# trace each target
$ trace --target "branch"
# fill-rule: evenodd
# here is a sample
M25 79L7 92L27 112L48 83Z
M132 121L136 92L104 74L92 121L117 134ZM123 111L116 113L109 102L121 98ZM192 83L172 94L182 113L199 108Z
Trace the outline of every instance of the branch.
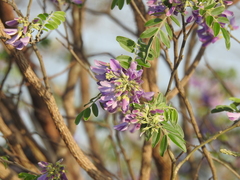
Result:
M103 180L112 179L108 177L107 177L100 172L84 154L73 138L62 117L59 111L55 100L52 94L45 90L44 86L43 86L38 78L31 68L29 63L22 52L21 51L17 51L12 45L5 44L5 46L9 51L15 58L17 64L23 75L26 79L32 86L40 97L42 98L48 109L59 132L61 137L65 143L72 155L78 163L93 179ZM4 36L9 37L3 31L4 27L1 21L0 22L0 36ZM3 43L5 43L4 39L3 41L2 39Z
M174 180L175 179L178 172L182 165L192 156L195 151L196 151L200 148L214 140L215 140L220 136L235 128L240 126L240 121L238 122L237 123L222 131L220 131L216 134L204 142L203 142L199 145L194 148L185 158L184 160L183 160L177 165L173 174L173 178L172 179Z

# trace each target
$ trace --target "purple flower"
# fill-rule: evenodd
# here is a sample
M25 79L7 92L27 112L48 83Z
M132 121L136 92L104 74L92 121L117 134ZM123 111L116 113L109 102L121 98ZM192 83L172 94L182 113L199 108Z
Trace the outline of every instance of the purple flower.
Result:
M27 36L27 37L22 38L16 41L12 44L16 49L21 50L26 46L27 46L28 42L29 44L30 39L31 38Z
M99 61L95 61L95 67L91 67L91 70L96 74L95 77L99 80L98 83L99 87L98 88L102 95L100 99L100 102L105 110L112 113L117 112L115 111L120 110L125 114L129 109L129 103L139 103L140 101L139 99L142 97L150 100L154 93L145 93L141 87L142 82L141 78L143 70L137 70L137 62L131 62L129 69L122 68L120 64L117 60L111 59L109 63Z
M240 27L236 25L235 17L232 17L230 20L230 25L229 25L231 29L232 30L236 30Z
M15 35L18 31L18 29L4 29L4 32L9 35L12 36L10 35Z
M38 163L38 164L42 170L40 171L43 173L40 177L39 176L37 180L53 180L55 179L68 180L68 179L65 173L64 166L60 164L63 160L64 159L60 159L60 160L55 163L55 164L44 162L43 161Z
M156 0L148 0L147 4L149 8L148 13L148 14L153 15L157 15L164 14L166 9L169 8L169 9L166 13L167 16L171 16L172 14L177 15L179 14L177 13L185 13L184 7L185 3L180 0L169 0L169 4L171 5L166 5L165 2L160 1L160 2Z
M82 4L82 1L80 0L70 0L75 4Z
M19 20L18 22L19 18L14 18L14 20L7 21L4 23L8 26L12 27L16 27L19 23Z
M230 5L234 2L232 1L224 1L224 4L229 5Z
M228 115L229 120L234 121L239 119L240 117L240 113L234 112L227 112L227 117Z

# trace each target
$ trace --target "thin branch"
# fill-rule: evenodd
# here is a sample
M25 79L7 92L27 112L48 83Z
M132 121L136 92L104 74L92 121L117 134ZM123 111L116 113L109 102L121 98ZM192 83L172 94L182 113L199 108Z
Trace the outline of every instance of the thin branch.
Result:
M240 126L240 121L239 121L235 124L234 124L228 128L227 128L224 130L220 131L213 136L207 140L203 142L199 145L194 148L183 160L179 163L175 169L175 171L174 171L172 180L176 180L175 179L179 170L184 163L192 156L194 152L198 150L200 148L204 146L212 141L217 139L220 136L235 128Z
M120 148L123 155L125 161L127 165L128 169L129 172L132 180L136 180L135 176L134 175L132 167L131 168L130 158L128 158L125 150L123 146L122 145L119 135L119 134L118 130L116 133L116 137L117 139L118 145Z
M32 45L33 49L35 53L38 58L40 65L43 76L43 78L47 92L50 88L50 86L48 80L46 71L45 67L41 54L40 54L38 49L35 43L33 44Z
M140 11L138 7L137 6L134 1L131 1L131 5L132 4L134 8L137 12L145 24L147 21Z
M39 175L41 174L32 171L19 164L16 162L7 160L1 157L0 156L0 161L1 163L5 163L17 166L18 167L25 171L26 171L34 175Z
M206 65L208 69L212 72L216 79L217 77L218 80L221 84L225 90L230 96L234 97L234 95L232 91L228 88L226 84L223 80L223 79L219 77L219 76L210 65L206 62Z
M26 18L29 19L30 13L30 9L32 4L32 0L29 0L28 6L27 7L27 11Z
M214 157L212 157L213 160L221 164L227 168L229 170L239 179L240 179L240 175L233 169L225 162L222 161Z

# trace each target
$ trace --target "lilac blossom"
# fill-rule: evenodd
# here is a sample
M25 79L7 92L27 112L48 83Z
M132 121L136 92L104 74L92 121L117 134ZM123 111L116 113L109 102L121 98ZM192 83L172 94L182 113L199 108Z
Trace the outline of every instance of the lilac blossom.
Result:
M131 62L129 69L125 69L121 67L119 62L111 58L110 63L106 63L99 61L95 61L95 67L91 67L91 70L96 74L95 76L98 80L98 88L102 95L100 99L100 103L101 103L104 109L111 113L113 113L121 109L123 113L127 112L129 109L129 103L140 103L140 98L142 97L148 100L152 100L153 93L151 92L145 93L141 87L141 85L143 82L141 78L143 70L137 70L137 62Z
M65 173L64 166L65 165L61 165L61 162L64 160L62 159L61 159L54 164L46 162L42 162L44 161L38 163L39 167L40 165L41 171L43 173L40 177L39 176L37 180L60 180L58 179L64 180L68 180L68 179Z
M227 112L227 117L228 115L229 120L233 121L238 120L240 119L240 112Z

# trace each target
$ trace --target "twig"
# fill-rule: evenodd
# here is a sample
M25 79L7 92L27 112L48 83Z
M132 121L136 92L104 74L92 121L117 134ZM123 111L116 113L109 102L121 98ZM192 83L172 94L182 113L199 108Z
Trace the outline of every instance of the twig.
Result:
M29 0L28 6L27 7L27 11L26 18L29 19L30 13L30 9L32 4L32 0Z
M198 173L201 167L202 163L204 159L204 158L203 156L197 168L194 180L198 180L199 178L198 177Z
M22 169L23 170L35 175L41 175L28 169L21 165L16 162L7 160L1 157L0 158L0 162L3 162L9 164L14 165Z
M8 67L5 74L4 78L2 80L0 87L0 92L1 92L5 82L10 71L12 67L13 62L12 64L13 60L12 58L9 58L9 62Z
M119 133L117 130L116 134L116 138L117 138L118 145L120 148L123 155L124 159L126 162L128 169L129 172L132 180L136 180L136 179L133 172L130 161L130 158L128 158L126 152L121 143L120 136L119 138Z
M126 31L135 36L136 36L136 33L126 26L120 21L108 12L106 11L102 11L102 12L87 8L86 7L86 11L91 13L95 15L106 15L112 20Z
M85 65L78 57L71 47L68 47L64 44L57 38L57 39L64 47L70 51L70 52L81 66L85 69L94 80L96 81L98 80L94 77L93 73L89 70L90 69L85 66Z
M147 21L140 11L139 9L133 0L131 2L131 3L139 15L145 24Z
M43 78L47 92L50 88L48 80L46 71L45 67L41 54L40 54L38 49L35 43L33 44L32 45L33 49L38 58L40 64L41 70L43 74Z
M207 140L203 142L199 145L194 148L184 159L185 160L183 160L179 163L175 169L174 173L172 174L174 175L172 179L173 180L175 179L178 172L182 165L192 156L194 152L198 150L200 148L214 140L215 140L220 136L235 128L240 126L240 121L238 122L237 123L222 131L220 131L213 136Z
M223 80L223 79L219 77L219 76L210 65L206 62L206 65L207 67L213 74L218 80L226 91L230 96L234 97L234 95L232 91L228 88L226 84Z

